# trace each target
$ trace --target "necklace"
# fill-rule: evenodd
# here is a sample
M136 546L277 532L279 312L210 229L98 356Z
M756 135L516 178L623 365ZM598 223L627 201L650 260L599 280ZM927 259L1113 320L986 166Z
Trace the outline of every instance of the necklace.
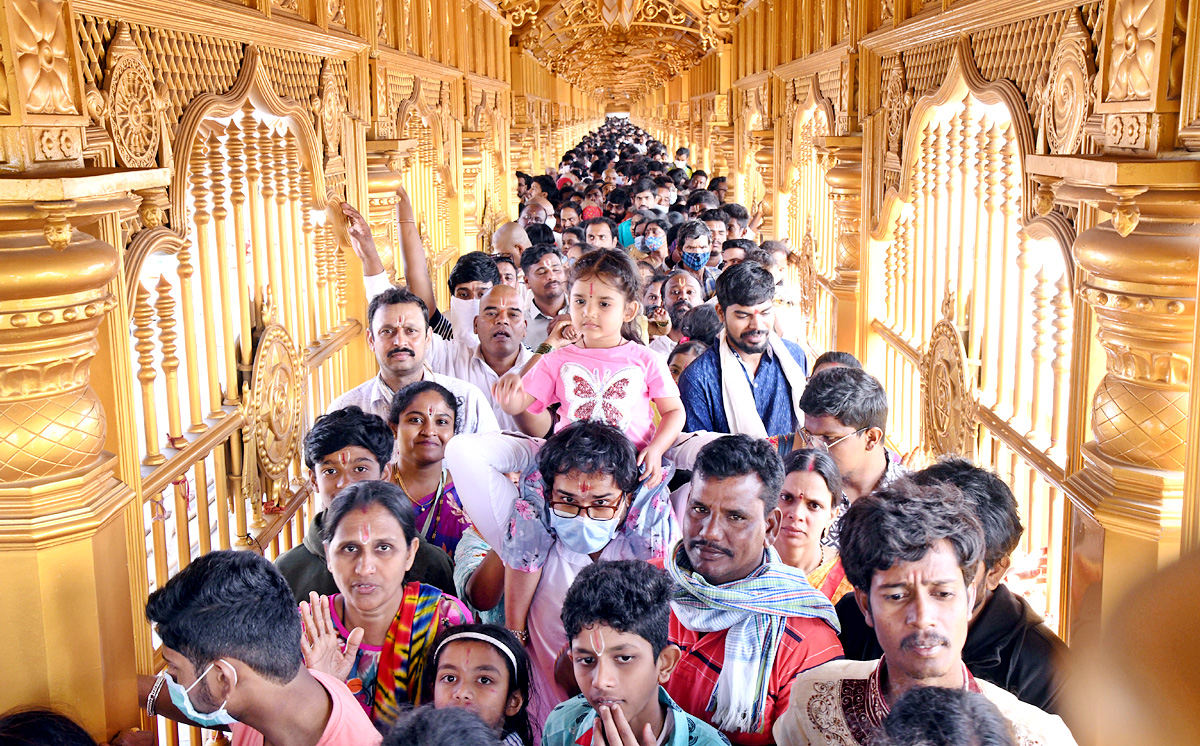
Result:
M422 536L428 540L430 529L435 524L435 516L439 509L445 490L445 486L448 480L448 469L442 469L440 480L436 491L434 500L428 509L425 522L421 530ZM412 503L417 504L410 490L406 485L400 470L396 468L395 473L398 484Z

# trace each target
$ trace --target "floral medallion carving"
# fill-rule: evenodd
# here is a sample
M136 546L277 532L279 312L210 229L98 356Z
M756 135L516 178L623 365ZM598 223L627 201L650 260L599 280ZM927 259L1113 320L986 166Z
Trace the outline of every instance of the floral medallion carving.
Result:
M345 25L345 0L328 0L327 5L327 10L330 23Z
M1120 0L1113 11L1112 46L1109 70L1109 86L1107 100L1113 101L1146 100L1150 98L1153 86L1152 80L1161 32L1161 0Z
M887 73L882 105L886 112L888 152L899 156L909 113L913 102L913 92L907 85L904 66L898 55L893 60Z
M299 446L302 398L307 377L302 362L286 329L276 323L267 326L260 338L253 368L248 412L246 413L247 427L252 429L259 463L263 471L272 479L277 480L285 475L288 465Z
M806 221L806 231L801 241L799 253L797 257L798 275L797 291L798 304L801 314L805 320L806 328L811 332L815 325L815 306L817 278L817 273L815 259L815 243L812 232L812 221L810 215Z
M942 307L943 317L934 327L921 359L922 417L923 442L927 452L935 454L959 454L969 459L973 457L976 437L975 403L967 373L968 361L959 328L954 317L956 305L953 293L948 290Z
M127 24L121 21L108 51L104 92L97 98L94 90L88 93L89 113L96 122L106 128L112 138L120 165L131 168L148 168L156 166L162 134L164 99L158 92L150 69L142 53L132 40Z
M33 114L80 114L73 93L70 41L64 2L60 0L15 0L11 3L12 17L10 32L17 79L25 94L25 110Z
M1073 154L1078 152L1083 138L1084 124L1091 112L1091 90L1095 71L1091 37L1076 11L1072 12L1057 44L1042 92L1041 109L1042 124L1047 143L1054 154Z
M325 146L326 158L336 156L340 149L342 133L342 121L346 108L344 96L330 61L326 59L323 63L320 75L320 87L319 122Z

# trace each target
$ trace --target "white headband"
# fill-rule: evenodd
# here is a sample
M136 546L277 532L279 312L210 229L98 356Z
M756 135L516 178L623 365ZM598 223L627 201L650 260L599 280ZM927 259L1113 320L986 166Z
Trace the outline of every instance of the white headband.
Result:
M514 675L516 675L518 668L515 654L509 647L494 637L479 632L469 631L464 631L453 634L448 637L435 649L434 658L436 659L444 647L451 642L462 639L472 639L486 642L494 646L502 652L512 664Z

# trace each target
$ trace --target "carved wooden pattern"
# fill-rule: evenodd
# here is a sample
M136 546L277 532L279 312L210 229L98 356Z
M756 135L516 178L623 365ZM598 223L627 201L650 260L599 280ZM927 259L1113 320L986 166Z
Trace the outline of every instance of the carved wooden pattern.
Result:
M25 112L32 114L79 114L72 62L75 53L69 30L66 3L62 0L13 0L9 5L9 32L17 82L23 98Z

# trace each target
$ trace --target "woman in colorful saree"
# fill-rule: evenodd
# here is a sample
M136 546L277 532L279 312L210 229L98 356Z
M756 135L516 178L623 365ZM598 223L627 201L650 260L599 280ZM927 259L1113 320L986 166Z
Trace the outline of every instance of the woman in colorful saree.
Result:
M386 482L370 481L350 485L337 496L328 510L323 537L328 565L340 592L332 597L313 595L299 606L304 625L302 645L307 666L343 679L378 728L389 728L404 703L420 704L420 679L435 638L443 628L472 621L469 610L458 599L422 582L404 583L403 578L412 563L418 542L412 506L400 488Z

